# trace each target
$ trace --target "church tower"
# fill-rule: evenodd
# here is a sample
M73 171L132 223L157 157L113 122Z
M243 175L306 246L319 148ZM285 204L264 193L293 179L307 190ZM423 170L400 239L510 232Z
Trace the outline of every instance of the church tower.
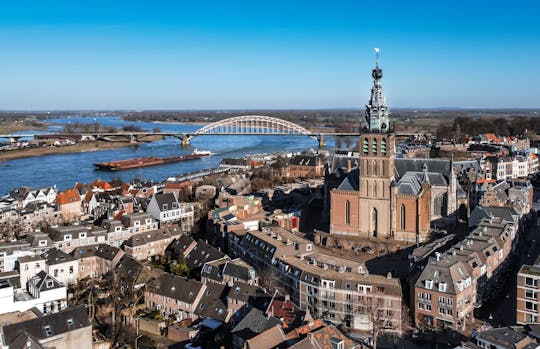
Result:
M359 187L359 230L360 236L378 238L393 237L395 228L394 216L395 208L392 203L394 195L392 188L394 177L395 141L393 128L390 122L389 112L381 82L383 71L379 66L379 50L376 49L377 56L376 65L372 71L373 85L370 98L365 113L365 124L361 132L359 143L360 158Z

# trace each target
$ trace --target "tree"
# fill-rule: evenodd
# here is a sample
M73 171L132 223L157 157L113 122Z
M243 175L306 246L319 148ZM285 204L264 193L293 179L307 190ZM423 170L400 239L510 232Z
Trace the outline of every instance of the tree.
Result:
M401 299L394 299L396 298L385 294L383 289L377 289L367 294L363 297L361 302L363 312L366 318L370 322L371 328L371 332L373 344L373 348L377 349L377 339L382 332L401 332L402 322L408 318L408 311L404 311L401 307L398 307L396 303L401 303Z
M180 256L177 260L172 262L170 265L170 273L179 276L185 276L189 275L190 269L183 255L180 255Z

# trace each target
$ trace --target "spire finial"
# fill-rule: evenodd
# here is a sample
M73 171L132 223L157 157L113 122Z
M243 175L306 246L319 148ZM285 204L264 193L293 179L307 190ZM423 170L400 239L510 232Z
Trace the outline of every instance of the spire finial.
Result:
M374 48L376 55L376 65L378 68L379 60L379 56L380 50L377 46L376 48Z

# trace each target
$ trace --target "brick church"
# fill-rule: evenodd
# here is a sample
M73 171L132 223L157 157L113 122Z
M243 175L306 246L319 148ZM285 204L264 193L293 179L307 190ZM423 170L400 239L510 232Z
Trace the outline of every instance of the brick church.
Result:
M370 238L388 238L411 243L424 241L429 238L430 228L434 222L452 220L456 213L458 198L466 195L457 182L451 160L395 158L395 136L381 82L383 72L377 59L376 67L372 70L373 84L370 101L366 107L365 122L359 140L359 151L358 168L347 173L340 184L330 192L330 234Z

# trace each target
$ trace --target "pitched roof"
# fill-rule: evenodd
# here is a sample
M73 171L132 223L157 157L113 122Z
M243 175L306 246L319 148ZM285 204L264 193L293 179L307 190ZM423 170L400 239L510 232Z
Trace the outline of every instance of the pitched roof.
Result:
M172 210L173 208L173 203L179 204L176 198L173 193L157 193L159 194L155 194L153 198L154 198L157 204L160 211L165 211ZM163 209L165 204L167 208L166 210Z
M231 330L231 334L237 336L246 340L254 337L258 334L267 330L276 325L280 323L279 319L272 317L266 317L264 313L260 310L256 308L252 308L240 322Z
M430 159L408 158L396 158L394 162L396 179L400 178L407 172L419 172L423 173L426 169L430 173L438 173L445 177L445 179L449 179L451 168L451 161L443 159Z
M333 325L328 325L309 333L307 337L295 344L290 347L292 349L334 349L333 342L336 343L343 342L343 349L361 348L362 346L358 344L352 340L348 338L343 334Z
M71 308L60 312L47 315L33 319L13 324L7 325L3 327L4 336L7 344L9 344L16 340L20 333L24 331L33 337L39 340L43 340L55 336L85 327L91 327L91 324L88 318L88 314L85 308L81 307Z
M164 273L159 278L156 287L152 287L152 291L157 294L181 301L185 303L192 304L203 286L201 282Z
M62 205L76 202L81 201L81 198L77 190L73 189L69 189L63 192L62 192L57 195L55 200L58 204Z
M200 317L212 319L224 322L227 320L228 313L226 301L227 287L221 284L211 282L207 283L202 296L194 311L194 313Z
M56 248L53 248L44 253L40 256L46 260L47 265L54 265L74 261L74 258L70 255Z
M346 176L338 187L337 190L358 191L359 189L359 170L358 168L353 170L349 173Z

